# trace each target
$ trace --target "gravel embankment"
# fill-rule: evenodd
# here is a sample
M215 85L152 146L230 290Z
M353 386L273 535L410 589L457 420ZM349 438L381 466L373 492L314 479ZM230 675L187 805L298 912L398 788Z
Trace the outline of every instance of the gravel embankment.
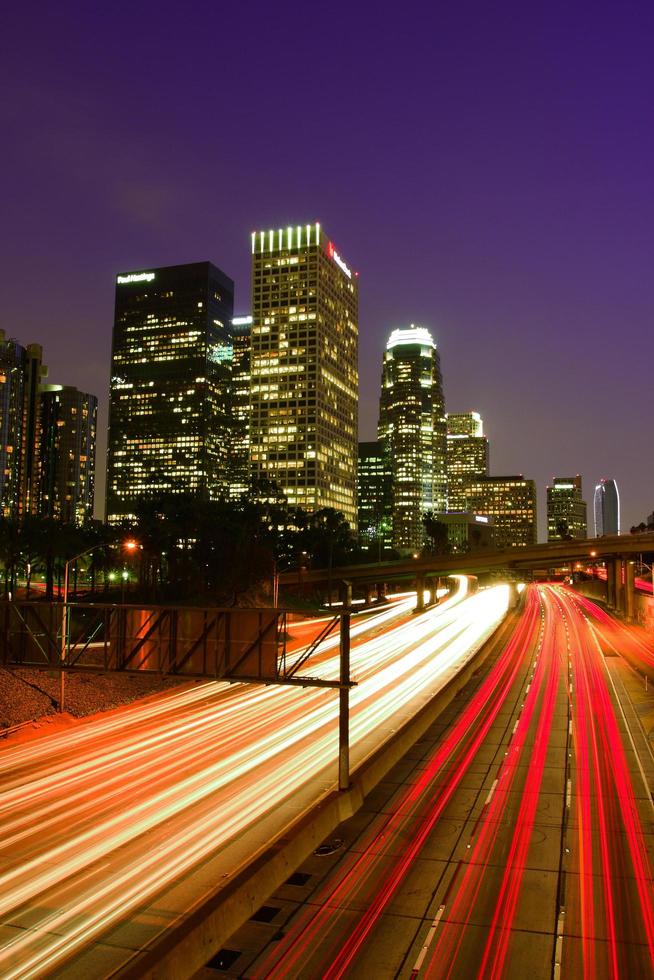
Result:
M174 678L162 679L156 676L112 673L94 674L70 673L66 675L65 706L67 712L76 717L81 717L121 706L152 693L178 686L184 682ZM6 728L56 713L59 694L59 674L53 671L16 667L9 668L1 667L0 672L0 733Z

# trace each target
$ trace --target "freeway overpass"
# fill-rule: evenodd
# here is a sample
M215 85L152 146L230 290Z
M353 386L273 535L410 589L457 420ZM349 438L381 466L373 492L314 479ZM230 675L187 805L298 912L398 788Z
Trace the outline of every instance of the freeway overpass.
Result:
M279 581L282 586L328 585L329 579L335 585L346 583L364 588L369 595L372 586L404 579L415 579L420 609L424 587L435 577L462 574L477 575L494 571L532 572L538 569L549 570L577 563L605 562L607 567L607 602L631 619L633 614L634 574L635 564L639 555L654 551L654 531L637 534L619 535L539 544L523 548L488 550L458 555L431 555L397 561L335 567L330 571L325 568L288 571L280 574Z

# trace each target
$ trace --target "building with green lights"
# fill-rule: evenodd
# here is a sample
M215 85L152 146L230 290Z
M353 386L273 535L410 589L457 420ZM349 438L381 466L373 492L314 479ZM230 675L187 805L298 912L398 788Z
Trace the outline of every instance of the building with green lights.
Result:
M356 481L358 437L358 294L357 277L318 223L252 233L251 245L253 267L252 302L250 416L250 454L253 480L259 485L276 484L290 504L311 511L328 507L342 512L352 528L357 528Z
M230 429L229 386L232 353L233 281L209 261L121 274L117 276L110 389L107 497L107 519L114 523L134 518L138 501L143 497L187 493L211 499L228 494L229 433Z
M392 479L392 540L394 548L401 550L420 548L425 540L422 516L426 511L441 512L446 510L447 479L446 458L446 424L440 359L436 344L427 328L412 326L392 331L384 353L381 385L379 438L390 462Z
M483 432L483 421L478 412L447 413L447 463L448 485L448 511L466 511L466 488L471 480L488 475L489 461L488 441Z
M358 458L357 485L358 527L361 544L377 552L376 556L380 561L392 547L392 480L390 462L379 441L359 442Z
M97 397L78 391L75 387L56 385L42 385L40 391L41 410L40 415L40 473L38 510L41 515L70 523L81 525L93 518L97 419Z
M583 500L582 487L582 479L579 474L573 477L561 478L554 478L553 483L546 488L547 510L548 541L572 539L585 539L587 535L587 503Z
M468 483L466 491L466 510L475 515L493 517L495 547L499 548L522 547L535 544L537 539L537 512L536 489L534 481L519 476L489 476L472 480Z

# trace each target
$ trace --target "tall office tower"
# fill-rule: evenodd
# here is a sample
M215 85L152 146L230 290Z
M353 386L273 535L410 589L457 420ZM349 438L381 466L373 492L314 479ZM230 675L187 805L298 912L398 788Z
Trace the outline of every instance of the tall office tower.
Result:
M620 506L618 488L615 480L602 478L595 488L594 495L594 513L595 537L620 534Z
M75 387L56 385L41 385L41 398L40 438L41 466L38 511L43 516L80 525L93 518L97 416L97 400L95 396L78 391Z
M379 438L391 462L392 481L393 547L403 549L422 547L425 538L422 516L427 511L444 511L446 507L446 425L440 360L436 344L428 329L412 326L396 329L390 335L383 358L380 407Z
M480 478L469 482L466 493L466 509L476 515L493 516L495 545L499 549L511 547L522 547L535 544L537 535L536 489L534 481L526 479L521 476L497 476Z
M358 523L360 539L368 545L376 544L378 548L378 557L382 559L384 551L392 548L392 481L389 461L379 441L359 442L357 481Z
M587 537L587 506L582 496L582 477L578 475L574 477L560 478L554 478L552 486L547 486L547 509L548 541L553 541L572 538L577 539L583 539Z
M447 465L448 487L448 511L464 511L466 506L466 488L471 479L488 476L489 456L488 441L483 432L483 421L478 412L447 413Z
M249 432L250 410L251 358L251 340L252 316L248 315L232 318L232 360L231 365L230 404L232 419L229 436L230 457L229 474L229 497L237 500L248 492L250 485L250 445Z
M318 223L252 234L253 273L250 415L250 449L253 479L262 485L274 480L290 503L310 511L330 507L342 512L352 528L356 528L356 488L358 392L358 280Z
M211 498L227 493L228 474L229 380L232 351L231 326L234 287L231 279L209 262L204 262L122 274L117 277L110 392L107 498L107 520L116 523L134 516L138 500L146 496L185 493Z
M40 428L39 422L40 410L39 386L47 374L47 368L43 365L41 345L31 344L24 347L12 339L7 339L4 331L0 329L0 509L3 515L17 519L37 512L40 462L39 444Z

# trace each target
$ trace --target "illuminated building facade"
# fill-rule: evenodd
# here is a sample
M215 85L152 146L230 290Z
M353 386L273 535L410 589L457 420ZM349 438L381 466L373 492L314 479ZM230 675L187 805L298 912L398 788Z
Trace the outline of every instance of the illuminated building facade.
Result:
M526 479L521 476L490 476L470 481L467 488L467 510L477 515L493 517L495 544L496 548L523 547L535 544L537 539L537 518L536 489L534 481Z
M358 280L318 223L252 233L253 266L250 413L250 449L253 480L262 486L272 481L282 490L289 503L309 511L329 507L342 512L352 528L356 529L356 477L358 434Z
M233 317L231 322L232 330L232 349L230 394L230 406L232 418L229 435L229 449L230 455L228 492L231 499L238 499L248 493L250 485L250 442L249 437L251 365L251 339L252 315Z
M466 507L466 489L471 479L488 476L489 456L488 441L483 432L483 421L478 412L447 413L447 463L448 485L448 511L464 511Z
M377 545L380 561L385 550L392 548L392 479L389 461L379 441L359 442L357 480L358 527L361 541L366 545Z
M209 261L118 275L112 350L108 451L107 518L113 523L134 517L137 501L144 496L185 493L211 498L226 494L228 481L229 380L232 351L231 327L234 288L232 280Z
M40 407L39 388L48 371L43 363L42 347L37 344L23 346L13 339L7 339L4 331L0 330L0 511L4 516L18 518L37 513L40 465Z
M596 485L594 493L594 513L595 537L620 534L620 505L618 488L615 479L601 479L600 483Z
M547 511L548 541L564 540L569 539L583 539L587 537L587 507L582 495L582 479L579 474L573 477L554 478L552 485L548 486L546 490L547 500Z
M97 414L97 398L69 386L43 385L41 389L40 445L41 465L38 509L42 516L80 525L93 518Z
M446 425L440 360L436 344L427 329L413 326L397 329L391 333L384 353L381 386L379 438L390 461L392 478L392 545L398 549L420 548L425 540L422 516L427 511L440 512L446 510Z

